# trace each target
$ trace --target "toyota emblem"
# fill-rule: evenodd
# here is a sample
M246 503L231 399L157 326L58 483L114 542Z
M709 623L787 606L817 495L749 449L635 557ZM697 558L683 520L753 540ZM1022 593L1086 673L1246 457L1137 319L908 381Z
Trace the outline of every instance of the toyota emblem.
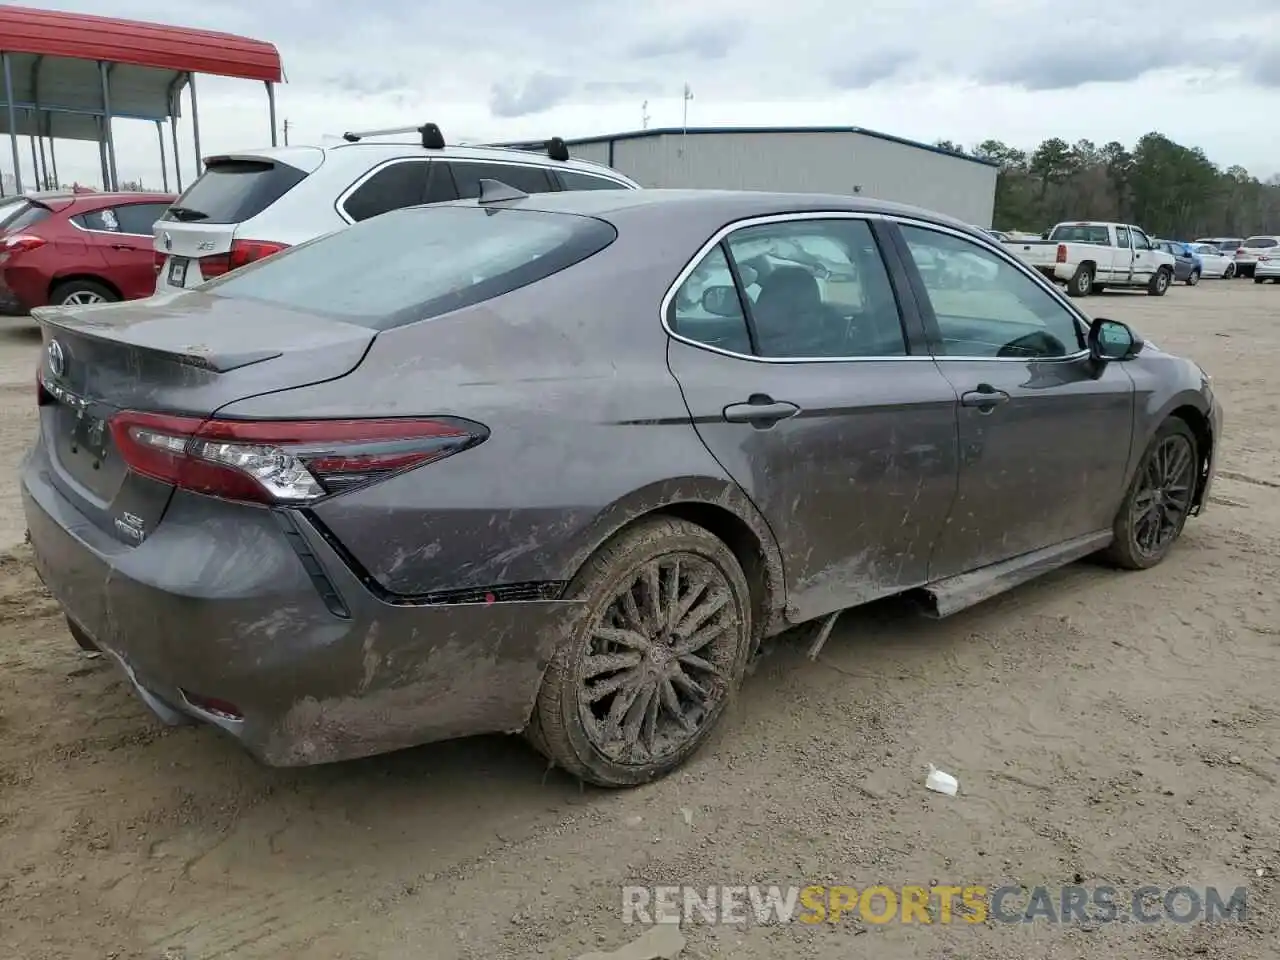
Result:
M66 368L66 360L63 348L58 340L54 339L49 342L47 349L48 362L50 370L55 377L61 377L65 374Z
M163 244L166 250L171 250L173 245L172 237L169 232L165 231L162 235Z

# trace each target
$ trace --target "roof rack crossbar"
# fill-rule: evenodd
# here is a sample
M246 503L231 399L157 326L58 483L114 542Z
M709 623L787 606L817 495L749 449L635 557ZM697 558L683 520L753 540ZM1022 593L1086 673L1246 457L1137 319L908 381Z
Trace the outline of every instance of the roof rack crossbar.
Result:
M517 143L498 143L482 144L477 146L511 149L524 151L545 153L549 158L559 161L568 161L570 156L567 146L561 137L552 137L545 140L528 141Z
M422 146L427 149L441 149L445 147L445 142L439 126L433 123L426 123L421 125L365 131L347 132L341 135L346 142L355 143L365 138L416 133L420 134L422 139Z

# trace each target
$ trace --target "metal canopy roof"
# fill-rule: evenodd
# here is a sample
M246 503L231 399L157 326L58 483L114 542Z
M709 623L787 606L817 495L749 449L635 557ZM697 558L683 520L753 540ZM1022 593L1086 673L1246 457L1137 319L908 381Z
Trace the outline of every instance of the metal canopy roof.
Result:
M156 121L179 115L178 93L192 72L274 83L284 80L281 58L274 44L229 34L90 15L65 13L0 4L0 49L9 55L16 134L95 141L103 137L97 121L104 113L100 63L108 64L111 116ZM0 111L0 135L11 132L7 108ZM5 104L4 89L0 85L0 104Z

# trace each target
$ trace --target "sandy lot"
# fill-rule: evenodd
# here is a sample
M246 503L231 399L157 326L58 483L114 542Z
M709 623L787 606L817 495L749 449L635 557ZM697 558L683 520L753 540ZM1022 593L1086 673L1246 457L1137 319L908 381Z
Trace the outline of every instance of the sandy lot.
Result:
M846 615L818 663L785 645L762 663L712 745L674 778L630 793L595 792L551 773L516 739L492 738L432 746L370 761L298 772L263 769L210 729L166 729L150 717L107 663L82 658L27 563L13 482L0 493L0 534L17 546L0 561L0 956L19 958L293 958L297 960L563 957L614 949L640 934L620 921L622 883L1073 884L1248 887L1249 909L1243 924L981 924L688 927L684 958L1070 958L1275 957L1275 878L1280 869L1280 699L1275 692L1280 633L1280 398L1272 370L1280 355L1280 286L1218 282L1174 289L1163 300L1125 293L1085 300L1088 309L1131 322L1163 347L1192 355L1209 369L1227 406L1227 436L1213 502L1161 568L1128 576L1081 563L941 623L917 619L892 603ZM32 427L35 341L18 327L0 331L0 468L11 476ZM923 790L928 762L958 775L962 793L952 799Z

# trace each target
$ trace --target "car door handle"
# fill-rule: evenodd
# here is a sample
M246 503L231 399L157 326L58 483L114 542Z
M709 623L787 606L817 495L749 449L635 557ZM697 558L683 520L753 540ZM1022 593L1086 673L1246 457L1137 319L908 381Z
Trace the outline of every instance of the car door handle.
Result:
M782 401L775 401L767 395L757 394L751 396L747 402L728 405L723 409L723 416L726 421L732 423L749 423L758 428L768 428L780 421L794 416L800 412L800 408L793 403Z
M124 243L113 243L111 245L112 249L119 250L131 250L136 249L133 245Z
M1010 400L1010 395L1006 392L996 389L988 384L981 384L974 390L962 394L960 399L962 406L979 408L983 412L988 412L997 405Z

